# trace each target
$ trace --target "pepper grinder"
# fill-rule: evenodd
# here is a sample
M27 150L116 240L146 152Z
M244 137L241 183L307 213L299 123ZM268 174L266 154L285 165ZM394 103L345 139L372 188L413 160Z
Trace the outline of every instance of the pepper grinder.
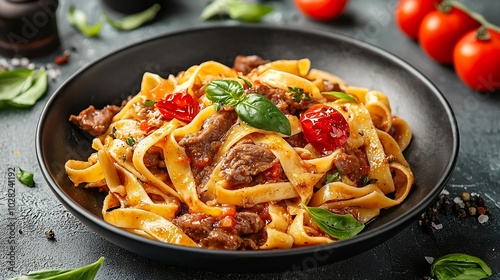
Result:
M7 57L21 56L31 58L39 57L47 55L54 51L60 44L57 26L56 12L59 4L58 0L0 0L0 55Z

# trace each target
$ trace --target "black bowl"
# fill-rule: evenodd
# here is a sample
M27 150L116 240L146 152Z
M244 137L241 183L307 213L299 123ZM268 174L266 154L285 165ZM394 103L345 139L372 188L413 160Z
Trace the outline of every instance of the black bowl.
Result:
M417 216L435 199L444 187L452 172L457 158L459 143L458 129L452 110L442 94L421 74L402 60L371 45L332 33L314 32L283 27L255 26L242 25L192 29L161 36L122 49L104 57L77 72L56 91L45 107L38 125L36 140L37 157L43 173L51 189L64 206L87 226L118 246L152 259L170 264L206 269L255 272L274 270L292 270L312 267L348 258L368 250L385 241L416 220ZM327 245L284 250L240 252L191 248L161 243L125 231L106 223L101 217L102 194L81 188L75 188L64 173L64 163L69 159L86 159L92 151L90 147L90 139L68 121L69 114L76 114L92 104L99 108L109 104L117 104L129 95L137 93L143 73L149 71L166 76L207 60L215 60L231 66L235 57L240 54L247 55L255 54L267 59L289 59L310 58L313 67L331 72L345 79L349 84L380 90L389 97L394 113L408 121L415 136L405 153L415 175L415 185L407 199L400 205L384 211L356 237Z

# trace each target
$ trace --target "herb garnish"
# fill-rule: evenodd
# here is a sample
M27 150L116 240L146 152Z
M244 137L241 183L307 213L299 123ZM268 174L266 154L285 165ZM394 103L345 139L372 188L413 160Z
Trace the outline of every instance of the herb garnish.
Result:
M334 173L328 174L326 179L326 183L330 183L336 181L342 181L341 175L342 171L343 170L337 169Z
M343 215L333 213L323 208L319 207L309 207L303 204L302 205L303 207L308 213L314 222L326 233L331 236L340 240L351 238L355 236L364 229L365 225L361 222L357 221L351 214L347 214Z
M83 267L70 269L44 270L39 271L31 272L26 275L19 277L13 278L8 279L10 280L25 280L48 279L54 280L71 279L81 279L90 280L94 279L104 260L104 257L100 257L97 261L93 263Z
M460 279L481 279L486 278L492 275L491 269L482 259L470 255L458 253L454 253L438 257L440 258L435 259L431 266L430 272L431 276L436 278L437 280Z
M131 136L130 136L126 138L126 141L127 145L131 146L132 147L135 143L135 139Z
M256 22L261 21L262 18L275 9L271 6L253 3L241 0L216 0L211 3L205 7L200 16L201 20L206 20L211 19L217 16L228 16L232 19L247 22Z
M149 99L144 102L144 106L149 107L150 107L156 104L157 102L155 100L151 100Z
M357 102L357 100L351 95L346 93L335 91L331 91L327 92L321 92L321 94L325 94L328 95L333 96L339 99L345 99L352 102Z
M245 95L243 86L239 82L232 80L214 80L209 83L206 88L206 97L213 102L214 107L218 110L223 106L233 106L237 114L242 121L256 128L277 132L287 135L291 135L291 126L287 117L268 99L261 95L255 94L251 94Z
M100 19L92 26L89 25L87 21L87 17L85 13L82 11L75 8L73 4L69 8L67 15L67 20L73 25L82 33L86 36L89 37L95 37L99 35L102 25L102 23Z
M0 72L0 109L9 108L25 108L33 106L36 102L47 90L47 72L44 70L33 70L22 68Z
M292 99L295 102L299 102L302 100L311 100L311 97L307 94L306 94L302 88L294 87L288 87L288 92L291 93Z
M31 172L25 171L20 168L18 168L16 175L17 178L20 182L29 187L33 187L34 185L34 174Z
M126 16L119 20L112 20L107 14L103 13L104 18L108 24L109 24L114 28L120 30L131 30L135 29L148 22L154 19L161 8L160 4L155 4L147 9L141 12L134 14Z
M363 175L361 179L364 185L374 184L379 180L375 178L371 178L371 180L367 175Z

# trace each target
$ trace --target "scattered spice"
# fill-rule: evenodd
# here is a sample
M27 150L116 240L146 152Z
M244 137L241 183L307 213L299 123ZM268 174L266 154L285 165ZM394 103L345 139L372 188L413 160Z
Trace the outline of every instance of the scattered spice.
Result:
M55 234L53 230L51 229L46 231L45 230L45 235L48 240L54 240L55 238Z
M58 56L57 55L54 59L54 63L58 65L63 65L69 62L69 51L65 51L62 55Z
M477 218L478 222L482 224L486 223L491 217L491 213L485 204L484 198L475 193L463 192L458 196L451 199L449 196L449 192L443 191L439 197L419 218L418 223L426 233L431 234L435 231L444 228L438 216L440 215L448 216L451 214L460 219L464 219L472 217Z

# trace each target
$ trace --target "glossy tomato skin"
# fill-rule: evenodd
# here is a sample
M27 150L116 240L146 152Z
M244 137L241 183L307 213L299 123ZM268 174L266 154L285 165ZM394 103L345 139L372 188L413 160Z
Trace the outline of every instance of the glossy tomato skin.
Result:
M437 10L429 13L424 18L419 29L418 39L421 46L425 53L438 62L445 64L452 64L453 60L453 50L456 43L463 35L469 31L477 29L481 24L461 10L450 6L450 12L444 12Z
M402 32L408 37L413 39L417 39L420 25L425 16L429 13L436 10L436 6L441 2L437 0L400 0L396 8L395 15L396 19L395 20L397 25Z
M300 120L303 133L305 138L314 148L324 154L329 154L338 148L345 146L348 140L350 132L349 126L343 115L331 106L320 104L316 104L311 107L305 112L301 116Z
M315 20L325 21L333 19L339 16L344 10L348 4L348 0L294 0L295 4L299 9L303 13L307 16Z
M157 108L165 119L170 121L174 118L179 120L188 122L192 121L199 111L199 105L198 101L194 97L187 93L177 93L165 96L165 97L157 102L156 105Z
M470 31L458 41L454 49L453 56L455 71L461 80L472 89L479 91L492 91L500 89L500 33L490 30L488 32L489 38L485 39L477 38L477 31Z

